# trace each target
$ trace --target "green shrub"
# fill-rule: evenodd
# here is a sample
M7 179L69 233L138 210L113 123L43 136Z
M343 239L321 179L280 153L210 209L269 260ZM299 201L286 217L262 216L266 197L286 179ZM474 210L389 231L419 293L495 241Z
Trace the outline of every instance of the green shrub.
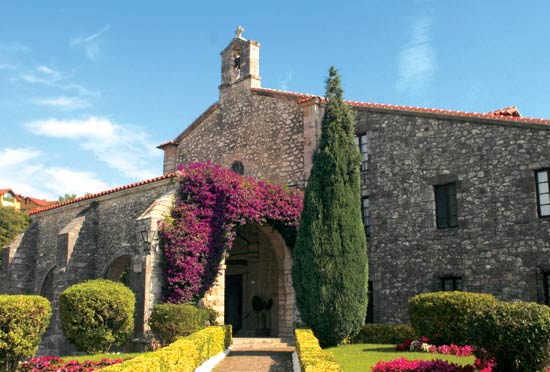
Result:
M475 311L483 309L494 305L497 301L493 296L486 294L454 291L452 292L444 292L428 293L417 295L409 299L409 313L412 325L418 336L427 336L431 343L439 345L453 343L459 345L464 345L469 343L468 334L468 321L471 314Z
M192 372L203 363L210 358L220 353L229 347L231 340L231 325L225 326L214 326L203 329L186 337L179 339L170 345L153 352L142 355L119 364L116 364L100 370L103 372L139 372L162 371L185 372Z
M357 335L351 339L351 343L364 343L387 344L397 344L402 342L407 339L415 339L416 337L415 331L410 325L404 324L396 324L392 325L388 324L365 324Z
M177 337L187 336L195 332L208 326L209 318L209 313L207 309L199 308L193 305L165 304L159 304L154 306L149 322L149 324L154 333L159 337L164 345L170 344L175 341Z
M342 372L342 368L337 364L332 353L323 350L320 346L318 340L310 329L295 329L296 343L296 350L300 365L301 372Z
M131 290L120 283L100 279L86 282L68 287L60 296L60 309L62 328L65 336L81 350L89 353L104 352L109 350L112 345L120 345L126 342L133 332L135 297Z
M18 295L0 295L0 369L8 371L13 370L17 367L17 363L20 359L32 357L36 351L42 336L48 326L51 314L51 306L48 300L40 296Z
M505 372L512 371L543 371L550 362L550 308L544 305L524 302L499 302L488 308L475 312L471 318L470 329L473 345L486 349L489 355L495 357L499 371Z

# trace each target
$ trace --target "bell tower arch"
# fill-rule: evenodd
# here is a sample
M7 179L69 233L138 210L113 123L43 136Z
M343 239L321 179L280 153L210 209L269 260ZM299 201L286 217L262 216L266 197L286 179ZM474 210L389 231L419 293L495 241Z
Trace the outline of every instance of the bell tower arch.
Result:
M235 84L242 85L246 88L257 88L261 86L260 82L261 80L259 73L259 55L260 43L252 40L246 40L242 35L244 29L239 25L235 32L236 36L224 50L220 53L222 58L221 71L221 81L220 90L230 87Z

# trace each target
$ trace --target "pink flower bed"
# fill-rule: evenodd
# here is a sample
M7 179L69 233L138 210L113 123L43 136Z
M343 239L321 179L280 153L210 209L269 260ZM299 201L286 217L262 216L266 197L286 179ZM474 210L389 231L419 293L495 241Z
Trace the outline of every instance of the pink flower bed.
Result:
M474 372L474 367L470 365L462 367L456 364L450 363L440 360L429 361L415 360L411 361L404 358L400 358L398 359L386 362L380 362L375 365L372 370L374 372Z
M438 346L434 345L428 343L428 339L425 337L421 337L417 340L406 339L403 343L396 346L396 351L412 351L427 352L436 354L440 354L460 356L469 356L473 355L474 349L472 346L467 345L463 346L455 345L456 344Z
M110 360L105 358L96 362L88 361L80 362L73 360L65 362L58 357L50 356L42 357L33 358L28 361L20 363L17 369L18 372L89 372L97 370L107 366L123 362L123 359Z

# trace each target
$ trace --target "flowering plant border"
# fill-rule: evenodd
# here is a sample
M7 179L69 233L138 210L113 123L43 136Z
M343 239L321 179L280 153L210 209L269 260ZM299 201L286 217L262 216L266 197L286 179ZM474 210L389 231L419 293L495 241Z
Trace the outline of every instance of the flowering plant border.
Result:
M236 233L236 228L245 224L270 225L277 229L290 246L297 229L302 206L303 196L301 192L252 178L242 176L220 166L207 162L178 166L179 187L170 218L160 224L160 239L164 254L166 283L164 301L172 303L187 303L201 298L215 281L223 254L231 249Z
M42 357L37 357L20 363L16 371L19 372L89 372L101 369L114 364L122 363L123 359L110 359L104 358L96 362L88 360L81 362L75 360L71 360L66 362L61 358L53 356L46 356Z
M437 346L429 343L429 340L425 337L421 337L415 340L410 339L406 339L403 343L397 345L396 348L397 351L415 351L431 353L436 354L440 354L460 356L470 356L474 354L474 347L467 345L461 346L454 344Z

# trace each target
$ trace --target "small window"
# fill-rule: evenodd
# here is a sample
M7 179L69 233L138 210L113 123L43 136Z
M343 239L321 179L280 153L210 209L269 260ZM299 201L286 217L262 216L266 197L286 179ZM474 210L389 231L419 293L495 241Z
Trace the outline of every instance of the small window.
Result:
M550 173L550 169L545 169L536 171L537 195L537 205L538 213L539 217L550 217L550 196L549 187Z
M369 204L369 200L368 196L364 196L362 199L362 217L365 230L366 237L370 236L370 219Z
M441 290L444 291L463 291L462 278L461 276L445 276L440 278L441 282Z
M543 275L543 280L544 280L543 284L544 298L544 302L546 305L550 305L550 294L549 290L550 286L550 272L544 272Z
M456 192L456 183L451 183L447 184L434 186L436 210L436 214L437 228L440 229L453 228L458 226L458 212Z
M368 298L367 311L366 316L365 323L374 323L374 314L373 297L374 299L373 292L373 283L372 281L368 281Z
M10 192L6 192L5 194L4 192L3 198L5 201L9 201L13 202L14 200L14 194Z
M368 170L368 162L367 141L367 136L366 134L362 134L355 137L355 142L356 144L359 148L362 160L361 168L362 172Z
M236 161L232 164L231 169L232 171L238 174L243 175L244 175L244 167L241 161Z

